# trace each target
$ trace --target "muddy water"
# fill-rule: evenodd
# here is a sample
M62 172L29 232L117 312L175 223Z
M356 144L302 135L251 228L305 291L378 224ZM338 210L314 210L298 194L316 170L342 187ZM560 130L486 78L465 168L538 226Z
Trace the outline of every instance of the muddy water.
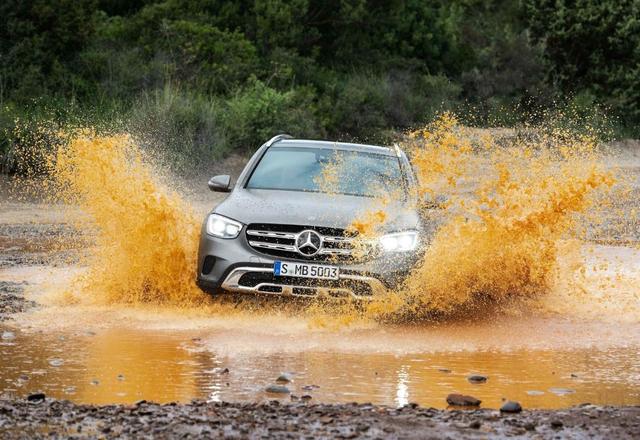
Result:
M406 353L385 350L384 345L395 338L372 330L356 335L325 335L318 339L327 345L308 349L287 350L296 336L261 335L265 350L255 347L234 350L234 345L244 345L242 336L234 344L233 333L243 330L205 334L201 331L136 330L129 328L110 328L96 331L19 333L15 340L1 342L2 367L0 371L0 389L6 394L22 396L28 392L43 391L50 396L85 403L128 403L143 399L161 402L186 402L195 398L217 401L252 401L279 398L288 402L290 396L269 395L263 391L283 372L291 372L292 382L287 385L295 396L309 395L317 402L370 402L399 406L412 402L440 408L446 407L445 396L453 392L471 394L481 399L485 407L499 407L503 398L517 400L528 408L562 408L586 402L611 405L640 405L640 347L541 349L433 351ZM344 338L350 339L351 351L332 350L331 341ZM467 379L468 374L482 374L489 377L485 384L470 384ZM381 345L376 350L374 340L379 337ZM413 331L407 337L421 337ZM285 350L279 349L281 339Z
M532 312L528 304L512 303L499 310L479 312L474 316L409 326L393 326L363 320L335 328L318 326L316 321L305 315L296 316L291 309L278 313L264 301L264 310L225 309L225 314L196 307L64 304L48 295L82 271L81 267L21 266L0 270L0 279L9 282L29 281L26 297L40 303L36 308L0 324L0 330L13 332L16 338L0 340L0 394L22 397L40 390L53 397L84 403L131 403L142 399L160 402L187 402L195 398L217 401L291 400L291 395L266 394L265 390L282 373L290 373L292 381L287 385L293 396L310 395L313 402L368 402L397 406L412 402L439 408L447 407L445 396L458 391L482 399L484 407L499 408L503 399L519 400L527 408L564 408L587 402L610 405L640 405L640 327L635 317L639 303L635 293L615 289L606 296L606 287L602 282L610 268L583 281L593 294L589 314L579 309L577 314ZM632 275L637 274L638 253L626 248L598 247L600 254L610 255ZM472 384L466 378L474 373L489 377L485 384ZM550 295L545 298L564 304L575 298ZM586 251L597 268L597 252Z

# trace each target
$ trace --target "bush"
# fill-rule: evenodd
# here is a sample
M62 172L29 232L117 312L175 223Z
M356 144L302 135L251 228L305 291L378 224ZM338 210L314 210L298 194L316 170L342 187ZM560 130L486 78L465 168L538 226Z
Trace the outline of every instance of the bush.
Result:
M342 139L351 139L369 142L381 142L387 140L392 130L406 128L424 123L439 111L450 109L455 106L460 89L445 77L437 76L421 75L405 71L394 71L384 75L369 73L356 73L345 75L333 83L328 90L322 91L329 96L324 99L321 113L327 116L327 127L330 134Z
M185 92L167 83L164 88L142 94L133 104L125 127L144 144L150 147L164 159L181 171L197 164L204 166L224 156L231 148L227 139L227 134L222 117L223 104L218 100L199 94Z
M210 93L227 93L245 83L258 64L255 47L239 32L225 32L211 25L183 20L166 23L164 33L164 38L157 50L164 55L171 70L169 75L179 79L183 83L193 84L197 89Z
M20 112L13 108L5 107L0 113L0 121L2 131L0 135L1 154L0 159L0 172L10 174L14 173L25 176L36 176L47 173L47 156L64 142L59 133L61 122L66 117L41 109L34 113Z
M311 138L321 136L324 131L317 118L313 90L306 88L293 88L287 91L279 91L258 80L253 80L249 85L240 90L226 102L224 115L222 119L227 130L229 143L236 148L251 150L278 133L288 133L294 136Z
M388 85L384 78L370 74L353 74L342 77L333 84L329 89L324 91L327 95L323 101L322 113L326 118L326 124L332 134L339 139L358 139L362 141L371 141L379 137L385 126L385 107L387 103Z
M527 0L529 24L534 38L544 44L544 54L549 64L551 78L561 86L563 91L567 93L589 92L629 121L638 121L640 117L640 70L637 63L640 58L640 4L635 0L600 1L546 0Z

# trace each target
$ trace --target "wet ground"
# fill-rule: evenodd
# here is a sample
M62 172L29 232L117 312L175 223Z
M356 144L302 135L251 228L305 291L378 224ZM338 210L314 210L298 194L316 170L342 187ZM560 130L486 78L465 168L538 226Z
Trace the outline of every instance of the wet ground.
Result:
M292 424L310 436L423 437L424 431L438 439L447 434L465 438L527 435L617 438L640 436L640 300L637 287L640 259L634 246L639 232L631 227L616 241L585 250L595 268L604 254L610 264L588 274L583 291L589 300L569 303L563 294L547 299L544 313L522 304L461 319L410 326L395 326L356 321L337 326L273 308L269 312L252 314L229 307L214 315L203 309L142 306L108 306L69 304L49 295L83 269L80 261L88 241L83 237L75 237L66 212L59 207L32 203L0 203L0 432L3 438L49 434L60 436L75 434L106 436L231 434L237 436L286 436ZM447 396L455 392L480 398L483 410L467 412L426 410L448 408ZM526 413L506 417L496 411L506 400L519 401ZM131 405L143 399L159 403L201 401L197 404L176 406ZM41 392L49 399L63 399L74 403L52 401L23 403L27 396ZM213 201L199 198L194 206L203 214ZM266 391L275 384L285 388L281 394ZM371 402L373 406L350 406L350 402ZM486 381L469 380L473 375L485 376ZM423 407L395 410L411 403ZM81 404L120 405L96 407Z
M492 410L446 411L411 406L392 408L364 404L320 405L306 403L283 405L273 402L266 404L246 404L216 403L199 401L186 405L162 405L143 403L127 406L81 406L66 402L51 401L17 402L0 400L0 433L4 439L44 437L49 438L222 438L351 438L428 439L456 438L467 439L503 438L574 438L635 439L640 431L640 408L623 408L584 406L565 411L526 411L519 414L503 414Z

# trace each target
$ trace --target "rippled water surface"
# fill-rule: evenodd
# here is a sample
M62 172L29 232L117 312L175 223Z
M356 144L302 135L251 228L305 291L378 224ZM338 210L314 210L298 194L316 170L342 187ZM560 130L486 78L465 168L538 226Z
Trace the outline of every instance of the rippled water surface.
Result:
M209 347L216 344L216 334L190 331L166 331L123 329L53 333L39 332L18 332L15 339L1 341L0 392L20 396L37 390L53 397L87 403L128 403L142 399L164 402L176 401L185 402L195 398L217 401L251 401L278 398L289 400L293 397L268 394L264 391L283 372L291 373L292 381L287 385L293 396L311 395L316 402L371 402L395 406L415 402L425 406L446 407L445 396L456 391L481 398L484 407L499 407L502 399L518 400L528 408L562 408L586 402L599 404L640 405L640 351L637 347L558 349L518 349L510 351L437 351L429 353L414 353L312 350L278 350L278 338L269 338L267 350L233 350L230 334L221 334L223 349L218 351ZM485 384L470 384L466 378L470 373L489 376ZM328 342L341 334L322 338ZM364 339L377 336L367 331Z

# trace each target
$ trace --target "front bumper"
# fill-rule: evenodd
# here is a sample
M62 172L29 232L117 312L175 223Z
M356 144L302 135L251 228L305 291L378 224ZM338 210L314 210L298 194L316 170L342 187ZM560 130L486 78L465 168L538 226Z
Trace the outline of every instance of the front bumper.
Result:
M312 261L305 259L278 258L258 252L248 244L244 231L235 239L222 239L208 235L203 228L200 241L198 259L197 284L204 290L211 293L222 291L242 293L260 293L306 297L323 296L337 297L346 296L362 299L371 297L397 287L406 277L417 260L417 253L413 252L388 254L360 263L332 263ZM273 265L276 260L335 265L340 267L339 280L314 280L286 277L274 277L273 272Z

